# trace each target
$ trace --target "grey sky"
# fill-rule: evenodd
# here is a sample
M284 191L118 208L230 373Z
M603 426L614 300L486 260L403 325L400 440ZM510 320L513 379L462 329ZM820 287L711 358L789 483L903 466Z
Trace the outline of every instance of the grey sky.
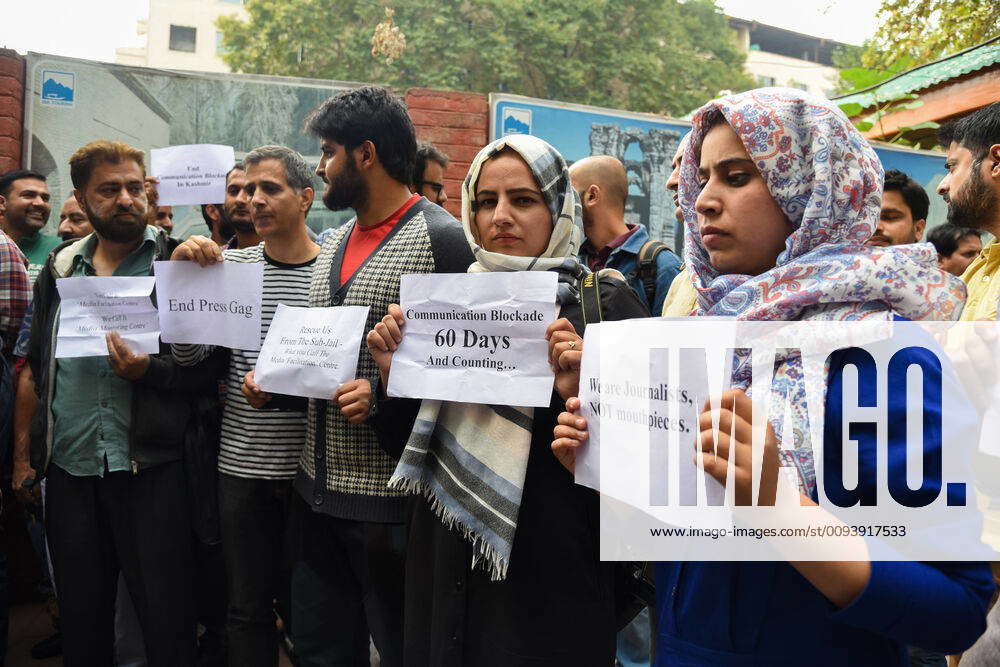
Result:
M0 45L22 52L30 51L112 62L116 47L137 45L142 42L136 34L136 20L148 15L148 0L32 0L28 2L18 2L6 10L4 20L0 25ZM794 2L766 0L717 0L720 7L728 14L814 35L851 43L860 43L874 32L875 14L880 3L875 0L798 0Z

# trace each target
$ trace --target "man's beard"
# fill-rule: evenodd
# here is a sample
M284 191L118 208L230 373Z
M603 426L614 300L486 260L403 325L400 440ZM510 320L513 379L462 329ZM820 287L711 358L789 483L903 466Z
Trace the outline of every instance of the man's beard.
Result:
M964 228L977 229L984 229L994 214L998 205L997 196L982 179L979 168L981 161L976 161L973 166L972 172L964 189L960 201L950 197L948 204L947 222Z
M367 202L369 193L367 185L362 178L357 168L353 155L348 154L348 161L342 171L335 176L333 181L329 182L323 196L323 203L329 210L338 211L353 208L355 211Z
M117 211L107 219L101 217L91 209L88 203L84 200L84 208L93 227L98 236L109 241L119 243L135 242L142 238L146 227L146 215L132 211ZM114 216L128 214L128 219L121 219Z
M225 205L217 207L220 217L219 223L220 227L220 235L227 239L232 237L235 233L250 233L254 232L254 227L248 211L243 220L234 219L226 210Z

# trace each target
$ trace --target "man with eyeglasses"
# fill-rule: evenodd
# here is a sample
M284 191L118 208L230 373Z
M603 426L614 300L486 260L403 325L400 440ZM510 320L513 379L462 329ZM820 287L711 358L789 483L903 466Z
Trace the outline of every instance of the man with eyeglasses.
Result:
M444 171L450 159L433 145L426 142L418 142L414 175L414 181L411 188L414 193L421 195L439 206L444 207L448 199L444 189Z

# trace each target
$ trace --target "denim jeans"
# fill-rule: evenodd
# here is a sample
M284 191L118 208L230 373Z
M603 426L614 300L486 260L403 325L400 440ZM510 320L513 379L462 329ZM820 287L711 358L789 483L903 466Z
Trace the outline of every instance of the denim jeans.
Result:
M286 530L291 481L243 478L219 473L219 495L223 550L228 587L228 609L226 627L229 661L230 665L272 667L278 662L278 647L273 602L288 599L288 567Z

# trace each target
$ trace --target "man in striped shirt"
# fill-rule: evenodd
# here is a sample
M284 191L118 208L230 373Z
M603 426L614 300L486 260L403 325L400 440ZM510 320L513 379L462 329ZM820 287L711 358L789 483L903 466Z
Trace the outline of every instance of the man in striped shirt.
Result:
M255 410L240 391L245 375L254 368L259 352L231 349L219 456L219 491L223 552L226 564L229 602L227 625L229 664L274 666L278 663L272 600L287 600L287 581L282 577L287 507L306 430L306 399L273 399L264 410ZM282 146L263 146L245 156L246 178L240 197L248 204L261 244L241 249L223 250L209 238L195 236L180 244L171 259L195 261L204 266L220 261L264 263L260 338L262 342L278 305L307 306L313 265L320 249L307 234L305 220L314 196L311 170L300 154ZM182 365L198 364L212 352L210 345L173 345L174 358Z

